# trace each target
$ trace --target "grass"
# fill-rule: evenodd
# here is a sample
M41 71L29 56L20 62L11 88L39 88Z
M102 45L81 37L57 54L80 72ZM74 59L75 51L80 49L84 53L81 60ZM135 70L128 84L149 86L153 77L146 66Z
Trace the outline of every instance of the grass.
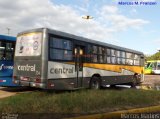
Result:
M81 90L72 92L54 93L45 92L39 91L24 93L18 94L14 96L2 99L0 99L0 112L7 113L59 113L68 114L77 113L81 114L92 113L107 112L111 111L120 110L137 107L142 107L154 105L159 105L160 103L160 91L155 91L151 90L147 91L143 90L128 89L126 90Z

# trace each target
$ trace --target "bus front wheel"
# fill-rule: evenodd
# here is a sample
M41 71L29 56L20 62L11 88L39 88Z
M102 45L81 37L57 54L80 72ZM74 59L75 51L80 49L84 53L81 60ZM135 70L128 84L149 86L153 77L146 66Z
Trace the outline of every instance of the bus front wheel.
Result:
M90 82L90 89L100 89L100 78L95 76L93 76Z

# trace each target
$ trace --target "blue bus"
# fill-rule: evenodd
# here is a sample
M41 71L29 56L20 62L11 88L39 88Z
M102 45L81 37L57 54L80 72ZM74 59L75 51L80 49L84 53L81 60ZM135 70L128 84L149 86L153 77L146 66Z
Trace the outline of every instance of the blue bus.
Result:
M17 85L12 82L13 68L13 60L14 56L15 46L16 37L8 36L4 35L0 35L0 86L15 86Z

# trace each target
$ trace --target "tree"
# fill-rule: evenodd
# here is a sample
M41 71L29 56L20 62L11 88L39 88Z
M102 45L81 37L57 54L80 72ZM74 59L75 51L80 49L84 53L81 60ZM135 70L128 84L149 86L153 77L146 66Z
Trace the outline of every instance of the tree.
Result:
M158 52L150 56L145 56L145 57L147 61L150 60L160 60L160 52Z

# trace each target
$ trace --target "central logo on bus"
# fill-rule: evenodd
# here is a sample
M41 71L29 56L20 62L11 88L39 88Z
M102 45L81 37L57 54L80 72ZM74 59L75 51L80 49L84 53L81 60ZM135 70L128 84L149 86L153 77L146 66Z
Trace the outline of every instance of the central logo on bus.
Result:
M72 67L73 68L68 68L62 67L64 68L51 68L50 71L51 74L72 74L74 72L74 68Z
M30 71L34 72L35 70L36 65L35 64L32 66L27 64L25 65L18 65L18 70L23 71Z

